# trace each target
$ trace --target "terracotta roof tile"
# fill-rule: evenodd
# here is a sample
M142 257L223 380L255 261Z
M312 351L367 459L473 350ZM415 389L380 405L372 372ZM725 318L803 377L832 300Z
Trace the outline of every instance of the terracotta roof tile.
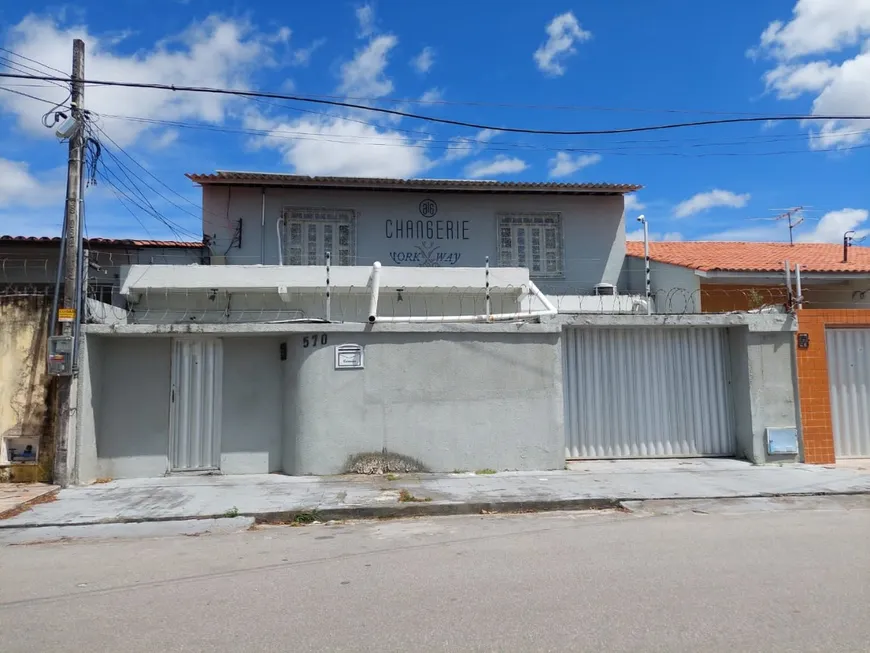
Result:
M88 245L98 245L122 247L148 247L171 248L187 248L194 249L203 247L203 242L187 241L152 240L96 238L85 239ZM5 235L0 235L0 244L25 242L30 243L43 243L48 244L61 242L59 237L17 236Z
M843 263L843 248L841 244L801 243L797 244L762 242L687 241L683 242L650 242L650 258L654 261L680 266L701 271L764 272L782 271L785 259L792 264L800 264L802 271L820 273L870 273L870 247L851 246L849 250L848 263ZM643 242L629 241L627 245L627 255L643 258Z

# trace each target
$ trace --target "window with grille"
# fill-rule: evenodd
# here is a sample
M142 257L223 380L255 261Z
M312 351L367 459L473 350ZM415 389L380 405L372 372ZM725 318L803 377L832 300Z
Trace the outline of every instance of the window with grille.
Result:
M529 269L531 277L563 277L563 247L561 214L553 212L546 213L498 213L499 249L499 264L504 267L523 267Z
M355 216L352 210L292 208L284 210L284 264L289 265L326 265L326 253L330 252L330 262L334 265L353 265L355 256Z

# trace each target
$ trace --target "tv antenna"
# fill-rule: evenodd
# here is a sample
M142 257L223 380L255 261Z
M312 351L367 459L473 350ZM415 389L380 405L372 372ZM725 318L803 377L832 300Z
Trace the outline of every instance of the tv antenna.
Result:
M789 231L789 237L790 245L794 245L793 233L795 228L804 222L805 219L802 214L805 207L800 206L787 209L775 209L773 210L783 211L772 219L778 221L787 220Z

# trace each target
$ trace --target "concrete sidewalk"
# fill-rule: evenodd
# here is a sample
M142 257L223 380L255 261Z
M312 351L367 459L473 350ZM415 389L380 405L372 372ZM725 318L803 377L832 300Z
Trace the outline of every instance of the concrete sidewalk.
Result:
M0 522L0 529L164 521L249 516L261 521L291 521L301 514L300 519L332 519L481 513L487 511L578 509L616 506L625 501L661 499L699 499L870 493L870 466L832 467L805 465L757 466L741 461L718 459L685 460L603 461L570 464L565 471L482 474L442 474L379 476L294 477L279 475L219 476L176 476L154 479L126 480L62 490L56 502L38 505L23 513Z
M58 486L42 483L2 483L0 487L0 520L28 509L29 506L41 501L49 501L53 499L53 495L59 490Z

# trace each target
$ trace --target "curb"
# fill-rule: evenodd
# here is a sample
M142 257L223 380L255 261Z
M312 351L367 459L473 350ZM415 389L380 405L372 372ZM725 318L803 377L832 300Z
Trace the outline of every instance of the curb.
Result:
M271 512L239 512L231 516L253 518L257 524L304 524L313 521L383 519L394 519L416 517L456 516L482 514L619 509L630 510L622 504L626 502L651 501L687 501L793 497L798 498L812 497L870 495L870 489L835 492L760 493L737 495L709 496L590 498L543 500L524 500L462 503L456 502L443 502L400 503L387 505L325 508L303 507ZM226 513L181 516L116 518L75 522L0 523L0 531L7 529L89 526L113 524L149 523L223 519L231 517Z
M14 507L0 513L0 520L4 520L18 515L30 509L34 506L46 502L55 500L56 495L60 492L60 486L32 498L19 504ZM0 524L0 528L2 528L3 524Z

